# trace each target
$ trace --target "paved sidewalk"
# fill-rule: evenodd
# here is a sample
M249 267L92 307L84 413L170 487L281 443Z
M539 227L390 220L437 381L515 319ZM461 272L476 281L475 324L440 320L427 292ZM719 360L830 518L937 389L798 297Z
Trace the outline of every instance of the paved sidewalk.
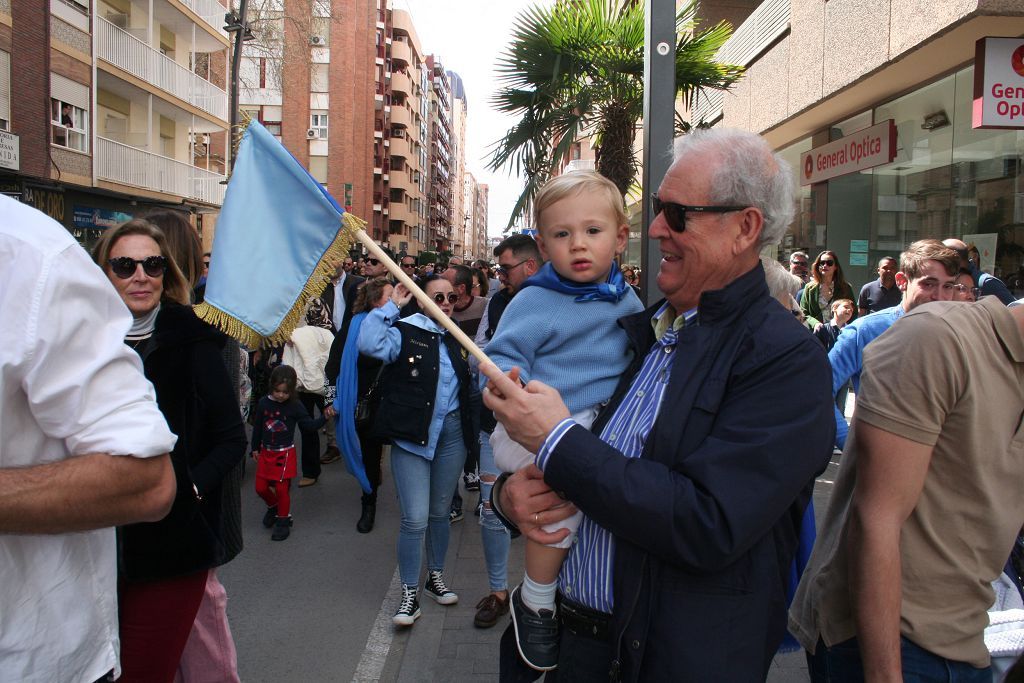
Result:
M421 603L423 615L411 629L396 631L382 679L406 683L434 681L455 683L492 682L497 680L499 643L507 618L491 629L477 629L472 625L477 602L489 592L477 517L471 513L476 494L464 495L468 512L463 520L453 525L446 573L452 588L460 595L459 604L449 607L440 607L428 598ZM802 652L777 656L766 680L770 683L805 683L808 679L805 659ZM514 585L521 581L523 573L523 539L513 540L509 561L509 582Z

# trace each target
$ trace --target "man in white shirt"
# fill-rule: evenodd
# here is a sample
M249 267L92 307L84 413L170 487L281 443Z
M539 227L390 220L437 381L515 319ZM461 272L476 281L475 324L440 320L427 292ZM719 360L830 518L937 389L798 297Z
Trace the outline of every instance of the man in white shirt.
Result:
M0 567L0 682L94 682L112 671L120 673L116 594L115 525L162 519L171 507L176 483L168 454L176 442L157 406L152 385L144 378L139 357L122 343L132 317L104 275L62 227L35 210L0 195L0 399Z

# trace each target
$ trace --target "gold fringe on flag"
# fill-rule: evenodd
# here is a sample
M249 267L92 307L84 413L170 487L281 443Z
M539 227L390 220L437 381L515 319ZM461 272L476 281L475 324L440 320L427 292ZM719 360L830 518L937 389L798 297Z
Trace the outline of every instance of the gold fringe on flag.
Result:
M264 347L280 346L290 339L291 334L303 316L310 300L321 295L327 284L335 277L336 265L346 257L356 240L355 233L366 227L366 222L347 211L341 216L342 223L335 238L325 251L302 290L276 330L265 336L233 316L205 302L194 307L196 315L248 348L253 349Z

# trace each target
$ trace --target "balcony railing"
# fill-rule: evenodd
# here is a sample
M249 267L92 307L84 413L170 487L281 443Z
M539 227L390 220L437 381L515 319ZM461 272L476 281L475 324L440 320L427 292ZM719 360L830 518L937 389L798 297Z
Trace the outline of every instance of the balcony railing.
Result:
M197 200L216 205L222 205L226 186L221 184L225 176L179 161L97 136L96 162L98 178L109 181Z
M183 4L204 20L215 32L227 38L227 32L223 29L224 15L228 10L222 5L214 0L180 0Z
M791 12L790 0L764 0L739 27L715 55L715 62L748 66L761 56L771 44L789 29ZM700 89L696 96L691 115L691 122L695 124L701 121L712 123L722 115L724 103L724 90Z
M227 93L127 32L101 17L97 17L98 57L144 81L223 120L227 120L228 108L228 98Z

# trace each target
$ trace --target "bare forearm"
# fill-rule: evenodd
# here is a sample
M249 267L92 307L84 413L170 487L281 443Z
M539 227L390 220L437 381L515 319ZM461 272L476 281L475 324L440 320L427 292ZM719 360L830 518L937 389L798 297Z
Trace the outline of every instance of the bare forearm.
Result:
M870 683L894 681L902 681L900 645L901 565L899 550L899 528L878 528L862 518L853 510L849 527L850 539L850 587L857 634L866 680Z
M175 492L174 475L168 454L147 459L101 454L88 454L54 463L24 468L0 468L0 533L64 533L160 519L169 511Z

